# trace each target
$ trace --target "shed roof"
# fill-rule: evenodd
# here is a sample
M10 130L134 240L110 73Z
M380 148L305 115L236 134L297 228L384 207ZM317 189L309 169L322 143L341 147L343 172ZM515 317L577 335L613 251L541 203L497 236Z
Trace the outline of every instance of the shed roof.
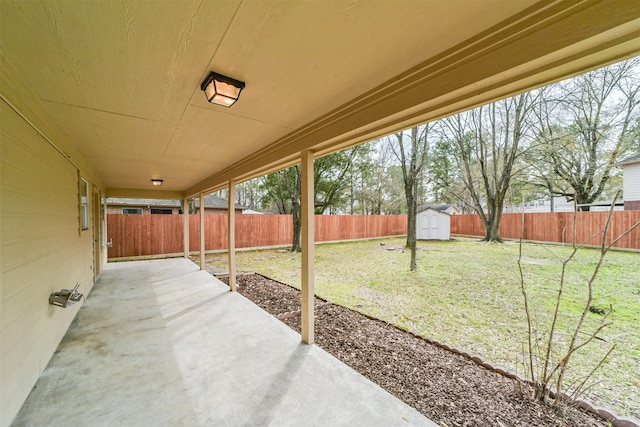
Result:
M455 205L447 204L432 204L430 205L426 205L419 209L419 213L420 212L431 209L432 210L440 211L441 212L446 213L445 211Z
M443 210L440 210L428 207L419 211L418 214L428 211L433 211L437 213L449 216L451 215L447 212Z

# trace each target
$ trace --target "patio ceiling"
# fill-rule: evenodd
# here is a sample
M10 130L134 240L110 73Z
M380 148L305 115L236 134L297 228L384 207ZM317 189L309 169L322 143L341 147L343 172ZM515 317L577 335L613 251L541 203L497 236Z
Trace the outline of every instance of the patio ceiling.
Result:
M176 1L74 2L62 0L30 2L0 0L0 59L29 85L35 97L50 113L50 120L81 153L111 196L187 196L224 187L230 179L242 180L298 162L301 150L311 149L319 155L474 106L640 53L640 2L497 0L335 1ZM229 109L207 103L199 85L210 70L247 82L238 103ZM164 178L162 190L151 188L151 177Z

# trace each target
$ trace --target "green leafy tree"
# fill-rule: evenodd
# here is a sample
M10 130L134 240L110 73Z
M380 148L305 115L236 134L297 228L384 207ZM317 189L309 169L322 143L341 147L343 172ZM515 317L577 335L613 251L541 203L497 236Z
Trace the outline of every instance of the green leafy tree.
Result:
M316 213L320 214L332 208L339 209L343 207L346 199L344 191L347 184L346 180L358 147L335 153L314 160L314 191L315 197L314 204ZM296 165L267 175L262 179L261 188L263 192L262 201L263 205L274 207L278 213L291 214L293 218L293 239L290 252L301 252L301 165Z
M348 196L347 191L356 160L360 158L359 154L364 153L369 148L364 146L357 146L315 159L314 164L314 180L315 196L314 205L316 214L322 214L329 210L341 210L345 209L348 201Z

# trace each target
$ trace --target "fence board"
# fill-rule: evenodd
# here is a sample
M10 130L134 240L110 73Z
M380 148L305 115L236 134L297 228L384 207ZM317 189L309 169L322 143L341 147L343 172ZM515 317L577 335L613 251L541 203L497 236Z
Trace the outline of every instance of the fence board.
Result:
M524 214L524 226L523 239L528 240L564 243L572 243L574 236L574 212L562 212L560 213L530 213ZM576 243L597 246L601 245L604 228L606 224L608 212L577 212L575 216L575 235ZM474 214L451 216L451 233L476 236L485 236L485 230L479 216ZM606 240L608 244L623 233L640 220L640 211L615 211ZM522 223L523 219L520 213L502 214L500 231L503 238L514 239L519 239L523 230ZM640 229L636 229L615 244L613 247L635 249L640 249Z
M107 235L112 244L108 251L108 258L114 258L155 255L183 252L183 215L141 215L107 214ZM315 215L315 242L381 237L406 234L406 215L369 216L359 215ZM291 215L237 215L235 227L236 248L260 247L290 244L293 238L292 221ZM221 250L227 248L227 215L207 214L205 218L205 250ZM200 243L200 228L199 215L189 215L189 251L198 251Z
M108 239L114 243L107 253L110 258L179 253L183 251L183 215L136 215L108 214ZM366 215L315 215L315 242L381 237L406 234L406 215L396 215L370 216ZM292 241L292 220L290 215L237 215L236 220L236 247L240 248L287 245ZM529 240L572 243L574 221L572 213L558 213L532 213L524 215L524 239ZM599 246L608 212L578 212L576 216L576 243ZM227 249L227 215L205 215L206 236L205 250ZM484 236L484 226L477 215L453 215L451 219L451 234ZM607 242L617 237L640 219L640 211L616 211L610 227ZM517 239L521 236L522 214L503 214L501 225L501 234L504 238ZM190 215L190 251L199 251L199 215ZM621 248L640 249L640 228L617 242L615 246Z

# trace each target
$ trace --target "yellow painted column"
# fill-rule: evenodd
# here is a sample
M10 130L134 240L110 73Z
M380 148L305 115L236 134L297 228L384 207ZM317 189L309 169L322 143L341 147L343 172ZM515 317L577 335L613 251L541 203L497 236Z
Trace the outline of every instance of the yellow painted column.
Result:
M205 271L205 210L205 200L204 193L200 193L200 206L199 210L200 218L200 269Z
M301 314L301 322L302 342L308 344L314 344L314 162L313 153L308 150L302 151L301 164L301 234L301 245L302 249L301 260L301 275L302 279L301 288L302 299Z
M189 258L190 248L189 224L189 198L184 198L183 203L183 217L184 223L183 221L184 251L184 256L187 260Z
M235 249L235 201L236 185L235 181L231 180L229 181L228 196L228 259L229 281L229 287L232 292L236 292L236 272Z

